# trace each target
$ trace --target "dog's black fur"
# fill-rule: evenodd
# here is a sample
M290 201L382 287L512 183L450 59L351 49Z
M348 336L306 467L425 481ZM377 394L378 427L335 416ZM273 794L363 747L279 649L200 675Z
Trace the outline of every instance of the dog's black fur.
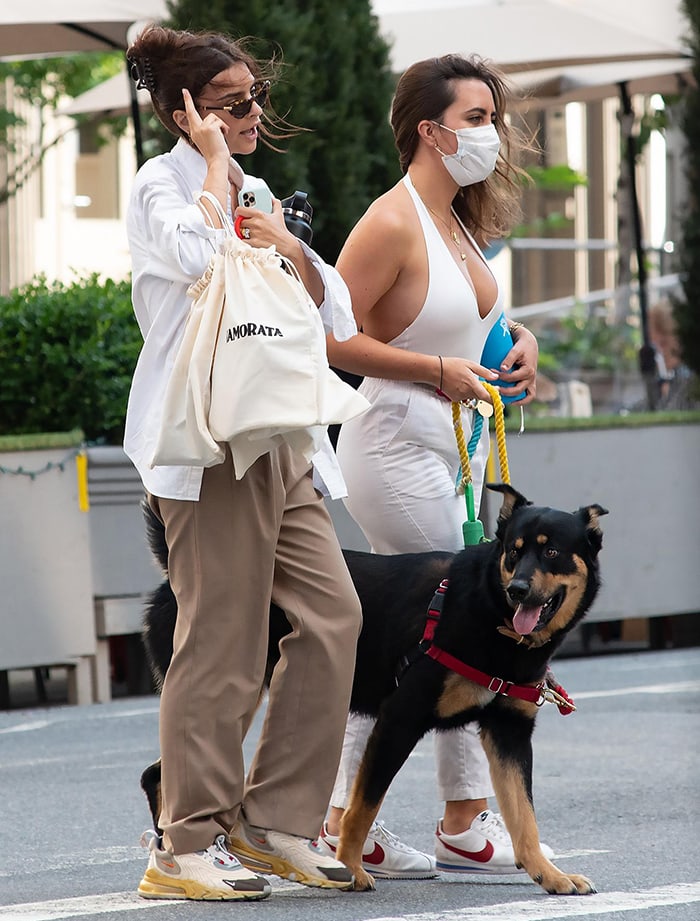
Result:
M585 877L563 873L542 855L532 802L532 735L538 704L498 694L457 674L423 653L419 647L431 599L442 578L450 579L433 643L479 671L522 686L542 683L554 651L589 609L599 588L598 554L603 542L598 520L607 511L597 504L569 513L533 505L510 486L490 486L504 495L495 540L468 547L457 554L437 552L386 556L350 551L344 554L363 607L363 626L358 646L350 710L377 718L343 819L338 856L355 873L355 889L373 889L373 879L361 867L362 846L391 781L422 736L431 729L446 730L477 720L488 759L499 807L511 836L518 864L549 893L584 894L596 891ZM170 660L177 606L167 580L153 594L146 607L144 641L155 679L162 682ZM271 605L268 676L279 659L279 640L290 629L282 610ZM158 761L143 772L142 781L156 826L160 809L160 765ZM167 574L167 553L162 525L146 506L150 546ZM405 656L413 660L396 685L397 668Z

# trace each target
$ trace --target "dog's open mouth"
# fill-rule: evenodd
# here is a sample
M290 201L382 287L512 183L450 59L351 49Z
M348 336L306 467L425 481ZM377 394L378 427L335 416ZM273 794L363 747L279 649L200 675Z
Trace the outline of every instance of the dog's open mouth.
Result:
M513 616L513 628L515 632L522 636L528 635L545 627L553 618L563 602L566 590L562 587L543 604L535 605L519 604Z

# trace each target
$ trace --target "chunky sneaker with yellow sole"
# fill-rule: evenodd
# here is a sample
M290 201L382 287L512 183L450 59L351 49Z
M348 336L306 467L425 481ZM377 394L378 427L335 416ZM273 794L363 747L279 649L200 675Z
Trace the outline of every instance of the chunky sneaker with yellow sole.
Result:
M317 842L310 839L249 825L242 816L229 837L228 847L246 867L259 873L272 874L312 887L345 889L351 889L354 881L351 871L342 863L324 853L319 847Z
M423 879L437 877L435 857L419 851L403 842L380 822L375 821L370 828L363 847L362 867L375 878L396 879ZM318 841L319 847L330 855L335 855L339 842L339 837L331 835L324 822Z
M486 810L474 819L469 829L457 835L446 835L442 828L442 819L437 824L435 851L437 869L441 872L491 874L515 874L523 871L516 866L512 842L500 815ZM552 849L545 844L541 843L542 854L549 859L554 855Z
M174 855L160 848L160 840L155 832L145 832L140 842L150 850L148 867L138 888L139 895L148 899L231 900L261 900L271 895L271 887L268 881L245 868L226 848L226 838L222 833L208 849L191 853Z

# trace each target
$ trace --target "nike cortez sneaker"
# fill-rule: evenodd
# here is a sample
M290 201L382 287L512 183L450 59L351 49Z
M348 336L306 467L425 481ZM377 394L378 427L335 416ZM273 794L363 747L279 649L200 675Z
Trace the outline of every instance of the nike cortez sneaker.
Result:
M160 840L155 832L145 832L140 842L150 850L148 867L138 888L139 895L148 899L233 900L258 900L266 898L271 894L271 887L268 881L245 868L226 848L224 834L218 836L213 844L204 850L191 853L174 855L160 848Z
M342 863L326 854L314 840L250 825L242 817L229 837L229 848L245 866L260 873L276 875L311 887L349 889L353 886L354 878L350 870Z
M456 835L446 835L442 828L442 819L437 823L435 850L437 870L444 872L494 874L509 874L524 872L516 866L512 842L500 815L487 810L475 818L468 830ZM552 849L541 842L542 853L549 859L554 856Z
M397 879L425 879L437 876L435 858L421 852L406 844L379 822L373 822L363 847L362 867L376 878ZM330 835L324 822L318 842L319 847L326 853L335 855L340 837Z

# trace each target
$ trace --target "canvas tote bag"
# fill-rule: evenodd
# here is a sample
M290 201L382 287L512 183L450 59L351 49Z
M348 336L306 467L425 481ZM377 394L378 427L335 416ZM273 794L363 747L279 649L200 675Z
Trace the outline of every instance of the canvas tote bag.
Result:
M177 465L209 467L222 463L225 457L225 448L214 439L209 429L208 417L211 398L211 372L218 332L225 296L223 257L221 253L215 253L202 277L189 288L187 293L193 300L185 324L184 335L177 351L166 389L157 440L152 465Z
M338 377L328 366L323 323L317 308L302 283L295 266L271 248L256 248L238 239L217 200L205 194L215 207L228 234L220 252L213 256L206 272L188 291L194 300L181 346L167 388L162 427L154 462L210 466L223 460L223 444L230 444L236 477L240 479L255 460L284 441L309 459L320 447L329 424L342 423L366 410L368 401Z

